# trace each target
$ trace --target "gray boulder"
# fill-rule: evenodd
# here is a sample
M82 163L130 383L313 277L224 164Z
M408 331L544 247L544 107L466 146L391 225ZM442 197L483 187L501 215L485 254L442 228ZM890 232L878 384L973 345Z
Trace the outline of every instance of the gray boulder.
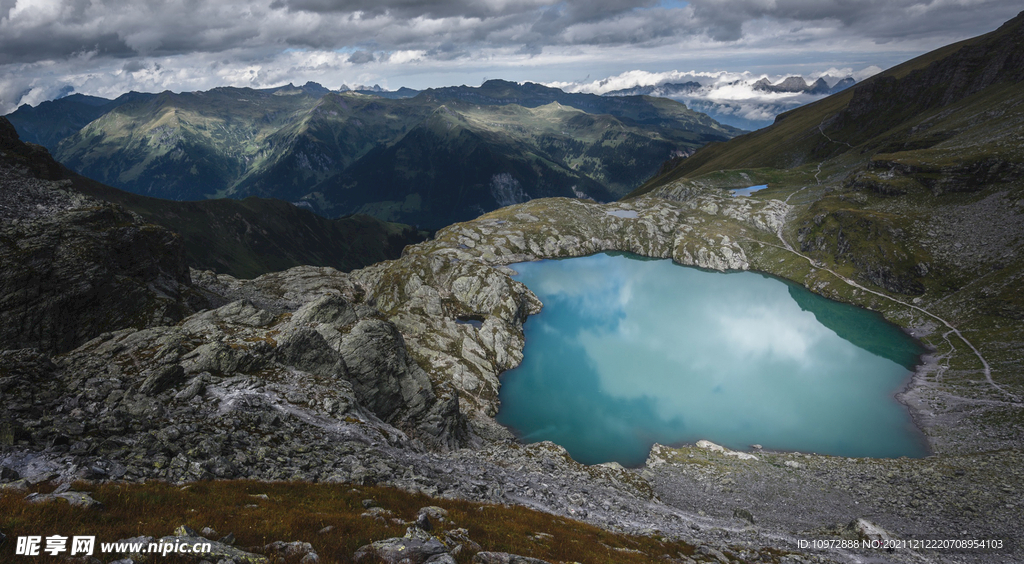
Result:
M358 319L356 309L340 295L326 295L309 302L293 313L292 322L298 324L324 324L336 327L342 327L356 323Z
M313 329L299 326L293 329L282 336L275 353L277 361L283 364L292 366L307 372L324 376L344 376L347 371L341 355L331 347L320 333Z
M144 380L139 389L140 393L148 395L156 395L170 388L178 385L184 382L185 374L183 367L177 364L160 367Z
M424 535L411 535L407 534L406 537L385 539L362 547L354 554L354 559L357 563L362 562L382 562L386 564L420 564L445 562L438 559L443 555L447 555L447 549L439 540L428 535L428 539L420 538Z
M426 373L408 357L402 335L392 323L375 319L367 319L358 322L344 338L340 351L349 369L349 374L359 401L384 420L390 422L415 419L429 409L434 399L431 383Z
M190 556L203 558L215 562L220 562L226 560L235 562L239 564L269 564L270 559L262 555L247 552L231 546L196 535L181 535L179 536L170 536L159 539L158 544L181 544L198 545L209 544L209 550L203 552L190 554Z
M103 509L103 504L96 500L86 493L73 491L66 491L61 493L41 494L31 494L24 499L31 503L48 503L60 500L64 501L72 506L87 509Z

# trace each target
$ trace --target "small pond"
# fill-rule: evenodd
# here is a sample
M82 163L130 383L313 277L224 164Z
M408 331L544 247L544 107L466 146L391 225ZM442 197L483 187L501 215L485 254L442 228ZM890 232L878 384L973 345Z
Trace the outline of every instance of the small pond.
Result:
M627 466L642 465L652 443L681 444L706 439L740 451L759 443L763 448L857 457L927 456L926 443L905 409L893 396L904 386L922 351L917 342L873 312L822 298L794 284L754 272L716 273L616 252L577 258L514 264L518 278L544 302L543 311L525 322L526 343L522 365L502 375L498 421L513 430L524 442L552 441L564 446L576 460L588 464L615 461Z
M748 196L754 193L767 188L767 185L757 185L739 189L730 189L734 197L739 196Z

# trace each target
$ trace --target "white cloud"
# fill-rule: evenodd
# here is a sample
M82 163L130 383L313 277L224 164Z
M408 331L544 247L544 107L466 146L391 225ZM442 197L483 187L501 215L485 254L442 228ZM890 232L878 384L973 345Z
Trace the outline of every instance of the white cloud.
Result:
M885 70L875 65L871 65L853 73L852 74L853 78L859 82L860 81L875 75Z
M824 75L833 78L828 83L833 85L843 78L852 77L859 81L882 71L879 67L873 65L856 71L852 67L838 68L833 66L821 71L808 71L804 74L796 73L767 74L748 71L723 71L709 72L696 70L655 72L632 70L598 80L580 81L555 81L546 84L569 91L604 94L641 87L661 87L651 91L651 95L669 97L685 103L695 110L710 113L716 117L732 116L762 125L772 121L780 113L822 98L826 94L816 94L785 92L767 92L753 87L758 80L767 79L775 85L790 76L801 76L809 85ZM702 86L694 91L680 91L670 88L671 84L682 84L697 82Z
M731 345L733 354L753 362L776 361L790 361L804 366L809 360L809 353L820 338L823 332L811 313L786 311L784 315L780 315L779 307L772 310L767 308L754 306L739 315L723 315L715 320L718 324L720 338Z

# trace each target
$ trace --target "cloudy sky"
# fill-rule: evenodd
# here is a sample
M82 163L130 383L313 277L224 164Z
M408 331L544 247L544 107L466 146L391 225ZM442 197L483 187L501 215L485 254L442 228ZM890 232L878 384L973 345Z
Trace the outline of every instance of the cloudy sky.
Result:
M224 85L262 87L316 81L332 89L357 84L420 88L458 84L478 85L486 78L582 85L591 90L606 89L600 83L611 76L616 85L689 72L725 72L775 76L820 74L829 69L861 74L871 67L884 68L945 44L993 30L1021 10L1020 0L539 0L183 0L0 0L0 115L24 103L35 104L73 91L112 98L126 91L201 90Z

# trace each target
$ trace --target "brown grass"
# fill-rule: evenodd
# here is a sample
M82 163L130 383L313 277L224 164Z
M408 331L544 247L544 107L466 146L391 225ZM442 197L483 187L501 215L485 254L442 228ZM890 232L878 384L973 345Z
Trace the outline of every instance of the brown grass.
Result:
M0 492L0 530L9 537L0 550L0 561L61 562L48 556L15 557L16 537L32 535L96 535L96 556L106 563L117 558L113 554L99 554L99 544L141 535L158 537L169 535L182 523L198 531L210 526L220 534L235 533L237 547L260 547L275 540L310 542L324 563L351 562L353 553L360 547L376 540L404 535L407 524L363 518L362 500L371 498L403 521L413 521L421 507L435 505L449 510L448 522L435 525L435 532L462 527L469 530L470 538L485 550L507 552L558 562L603 563L611 562L632 563L663 561L664 555L694 555L694 546L655 538L618 535L582 523L524 508L437 499L392 488L295 482L209 481L181 487L161 482L138 484L78 484L72 489L88 492L106 507L102 510L85 510L63 503L31 504L24 501L25 493ZM458 562L469 562L474 553L464 549L457 557ZM776 551L764 551L760 556L763 561L775 561ZM171 564L177 561L176 557L153 557L151 561ZM329 525L335 528L327 534L318 532ZM43 486L34 489L43 493L53 488ZM552 536L534 538L539 531ZM269 499L253 497L264 493Z

